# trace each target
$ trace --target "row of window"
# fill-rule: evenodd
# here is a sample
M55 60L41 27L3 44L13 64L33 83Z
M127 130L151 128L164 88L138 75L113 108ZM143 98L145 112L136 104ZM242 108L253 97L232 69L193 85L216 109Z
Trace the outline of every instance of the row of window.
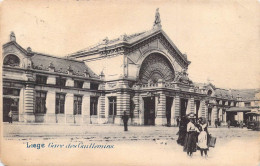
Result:
M48 76L38 75L36 77L36 83L39 84L47 84L47 77ZM66 80L65 78L57 77L56 80L56 85L61 87L65 87L66 85ZM74 87L77 88L82 88L83 86L84 81L74 80ZM98 84L96 83L90 83L90 89L94 90L98 90Z
M46 113L46 92L38 91L36 91L36 102L35 113ZM65 106L65 94L63 93L56 93L55 112L57 114L64 114ZM82 96L76 95L74 95L74 99L73 110L74 115L81 115L82 113ZM98 97L90 97L90 115L97 115ZM109 115L116 115L116 97L110 97L109 100Z

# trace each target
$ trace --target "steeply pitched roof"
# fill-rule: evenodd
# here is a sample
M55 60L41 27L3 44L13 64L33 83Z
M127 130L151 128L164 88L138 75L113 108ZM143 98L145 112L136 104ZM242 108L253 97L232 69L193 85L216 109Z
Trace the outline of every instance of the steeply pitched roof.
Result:
M82 76L84 76L85 71L88 71L90 77L97 78L98 76L88 67L86 65L83 61L78 61L65 58L57 57L34 52L34 54L31 59L32 59L33 67L34 69L47 70L52 62L53 67L55 67L55 72L67 74L68 69L69 67L72 69L73 73L73 75Z
M90 77L93 78L98 78L98 74L97 76L83 61L74 60L64 57L58 57L40 53L36 52L32 52L31 49L27 50L25 49L16 42L15 41L11 41L3 45L4 50L7 46L13 45L15 46L20 50L26 55L28 55L28 53L30 53L32 62L32 68L35 69L48 71L49 69L50 64L52 63L52 65L55 69L54 70L55 72L60 73L67 74L67 72L69 67L69 65L73 72L73 75L80 76L84 76L86 70L88 72Z

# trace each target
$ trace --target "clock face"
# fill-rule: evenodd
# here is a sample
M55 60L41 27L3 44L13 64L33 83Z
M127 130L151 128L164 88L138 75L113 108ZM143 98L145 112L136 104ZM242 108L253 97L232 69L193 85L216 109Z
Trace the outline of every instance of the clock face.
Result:
M159 79L162 79L167 82L171 82L174 80L175 74L174 70L171 65L167 58L162 55L158 53L154 53L150 55L146 57L147 58L143 61L139 74L140 81L145 84L149 82L152 83L157 83Z

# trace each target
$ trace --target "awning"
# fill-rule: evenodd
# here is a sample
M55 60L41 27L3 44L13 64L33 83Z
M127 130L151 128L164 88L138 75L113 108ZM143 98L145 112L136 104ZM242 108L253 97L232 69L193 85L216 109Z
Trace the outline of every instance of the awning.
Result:
M230 112L251 112L251 109L250 108L242 107L232 107L227 110L225 111Z

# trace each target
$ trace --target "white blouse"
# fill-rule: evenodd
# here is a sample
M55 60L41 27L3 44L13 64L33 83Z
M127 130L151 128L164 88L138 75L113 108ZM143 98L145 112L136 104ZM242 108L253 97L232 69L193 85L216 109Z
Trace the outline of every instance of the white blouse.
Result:
M199 132L198 128L191 122L190 121L187 125L187 132L192 131L194 131Z

